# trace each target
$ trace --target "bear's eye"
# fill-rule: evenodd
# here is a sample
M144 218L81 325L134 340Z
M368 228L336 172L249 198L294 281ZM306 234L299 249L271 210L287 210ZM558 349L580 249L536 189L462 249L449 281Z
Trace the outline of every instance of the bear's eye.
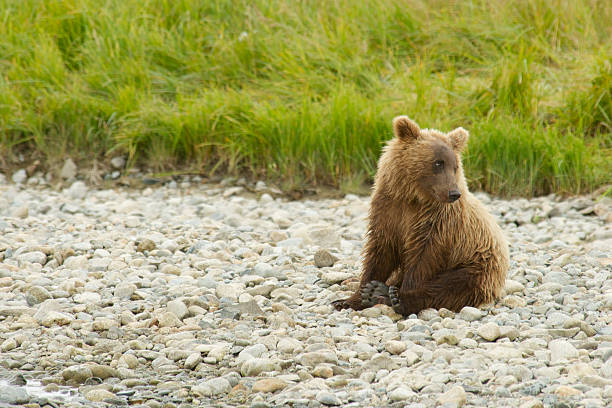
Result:
M442 160L438 160L434 162L434 169L438 171L442 170L444 167L444 161Z

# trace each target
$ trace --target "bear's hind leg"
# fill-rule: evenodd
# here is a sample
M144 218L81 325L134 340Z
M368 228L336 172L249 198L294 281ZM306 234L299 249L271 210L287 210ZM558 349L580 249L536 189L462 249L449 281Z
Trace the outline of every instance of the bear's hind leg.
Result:
M434 279L424 282L421 287L414 289L410 286L412 282L404 281L398 294L400 304L399 308L394 308L397 312L406 315L417 313L422 310L428 308L438 309L443 307L454 311L458 311L465 306L472 306L476 307L491 300L491 296L487 296L482 287L482 273L472 268L460 268L438 274ZM390 296L393 303L394 291L390 288Z

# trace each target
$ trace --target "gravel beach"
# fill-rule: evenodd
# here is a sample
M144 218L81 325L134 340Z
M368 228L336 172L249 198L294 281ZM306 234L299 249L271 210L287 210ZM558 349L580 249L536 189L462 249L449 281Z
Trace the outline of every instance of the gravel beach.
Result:
M369 198L347 194L344 198L292 201L275 197L262 181L248 191L242 187L205 184L193 179L140 190L126 189L95 190L78 181L64 188L53 189L24 178L17 185L0 176L0 407L15 405L63 407L99 406L182 407L463 407L610 407L612 398L612 200L586 197L501 200L477 194L498 220L510 242L511 265L503 299L482 308L464 308L460 313L430 309L404 319L385 305L360 311L334 311L329 302L349 295L357 286Z

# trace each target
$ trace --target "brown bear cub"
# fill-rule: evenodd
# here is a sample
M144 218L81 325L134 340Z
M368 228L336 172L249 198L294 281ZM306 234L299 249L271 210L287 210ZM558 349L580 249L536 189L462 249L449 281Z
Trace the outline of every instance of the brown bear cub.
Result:
M394 118L393 125L395 137L388 142L379 161L372 196L360 289L350 297L332 303L338 310L348 308L359 310L381 303L392 306L397 313L408 315L429 308L446 308L457 312L464 306L478 306L500 297L509 264L508 245L499 226L481 203L468 190L463 171L460 154L467 144L468 132L460 127L447 134L434 130L420 129L418 125L405 116Z

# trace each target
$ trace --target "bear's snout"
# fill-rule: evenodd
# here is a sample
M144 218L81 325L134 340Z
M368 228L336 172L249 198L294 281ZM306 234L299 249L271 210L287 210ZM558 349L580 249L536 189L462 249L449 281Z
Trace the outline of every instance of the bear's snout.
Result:
M452 202L456 201L457 200L461 197L461 193L457 190L450 190L448 194L449 201Z

